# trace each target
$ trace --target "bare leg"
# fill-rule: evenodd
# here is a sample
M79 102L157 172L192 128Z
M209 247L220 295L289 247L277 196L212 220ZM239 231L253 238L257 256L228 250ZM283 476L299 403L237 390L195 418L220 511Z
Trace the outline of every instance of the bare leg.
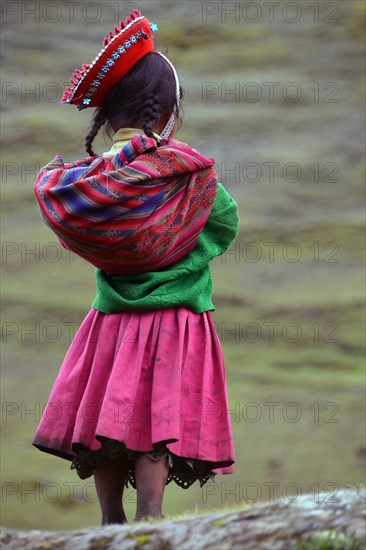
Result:
M135 462L135 474L137 494L137 508L135 522L149 517L162 517L162 505L165 485L169 469L167 457L158 461L154 461L144 454L137 458Z
M96 488L97 493L102 513L102 525L117 523L120 524L127 523L127 519L123 509L122 499L123 495L124 485L128 475L128 465L127 461L123 456L109 461L101 468L93 471Z

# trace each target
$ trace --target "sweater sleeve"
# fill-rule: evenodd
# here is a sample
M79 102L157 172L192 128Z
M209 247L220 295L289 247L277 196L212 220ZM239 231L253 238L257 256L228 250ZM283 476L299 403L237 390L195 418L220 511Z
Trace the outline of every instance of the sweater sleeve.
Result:
M237 203L227 192L222 184L218 183L216 196L214 206L206 223L195 248L197 252L201 249L203 256L209 255L208 260L221 255L230 247L235 240L239 232L240 222Z

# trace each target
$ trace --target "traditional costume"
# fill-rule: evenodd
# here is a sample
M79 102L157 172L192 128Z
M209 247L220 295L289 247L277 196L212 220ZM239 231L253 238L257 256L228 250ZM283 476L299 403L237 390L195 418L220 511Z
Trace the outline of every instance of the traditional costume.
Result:
M231 473L234 457L223 354L211 315L215 308L211 300L212 286L209 262L228 248L237 236L239 220L236 203L217 181L213 159L205 157L185 143L169 138L177 116L175 109L160 136L148 137L139 129L122 129L116 133L111 151L67 164L58 156L41 170L35 184L35 192L43 218L64 245L96 267L97 294L89 313L78 330L62 365L33 441L39 449L69 460L81 478L87 478L110 458L124 454L129 460L129 481L135 488L134 459L144 452L154 461L168 455L170 469L167 483L173 480L185 489L198 479L202 485L216 473ZM154 51L152 32L157 27L135 10L105 41L104 47L92 63L75 72L62 100L81 109L101 105L110 89L145 55ZM179 81L173 65L164 57L174 74L179 107Z

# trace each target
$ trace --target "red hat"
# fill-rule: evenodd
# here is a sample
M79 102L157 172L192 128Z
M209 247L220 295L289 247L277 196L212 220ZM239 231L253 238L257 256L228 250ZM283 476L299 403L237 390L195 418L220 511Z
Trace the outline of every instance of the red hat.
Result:
M157 30L157 25L151 23L137 10L133 10L125 20L121 22L119 28L115 27L109 34L109 38L104 39L104 47L90 64L84 64L82 70L76 69L70 81L73 86L67 86L60 103L67 103L77 105L79 110L91 107L97 107L101 105L111 88L144 56L154 50L152 35L152 30Z

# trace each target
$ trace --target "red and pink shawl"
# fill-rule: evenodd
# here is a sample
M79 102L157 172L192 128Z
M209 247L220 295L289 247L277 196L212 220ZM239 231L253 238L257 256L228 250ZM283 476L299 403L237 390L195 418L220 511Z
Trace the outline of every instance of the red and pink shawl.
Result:
M165 145L158 147L155 139L139 134L133 137L114 158L102 157L90 157L71 163L64 163L59 155L41 170L35 183L35 192L43 218L55 233L64 247L74 252L98 268L112 274L133 274L161 269L176 261L193 249L213 207L217 185L217 177L214 167L214 159L206 158L185 143L172 139Z

